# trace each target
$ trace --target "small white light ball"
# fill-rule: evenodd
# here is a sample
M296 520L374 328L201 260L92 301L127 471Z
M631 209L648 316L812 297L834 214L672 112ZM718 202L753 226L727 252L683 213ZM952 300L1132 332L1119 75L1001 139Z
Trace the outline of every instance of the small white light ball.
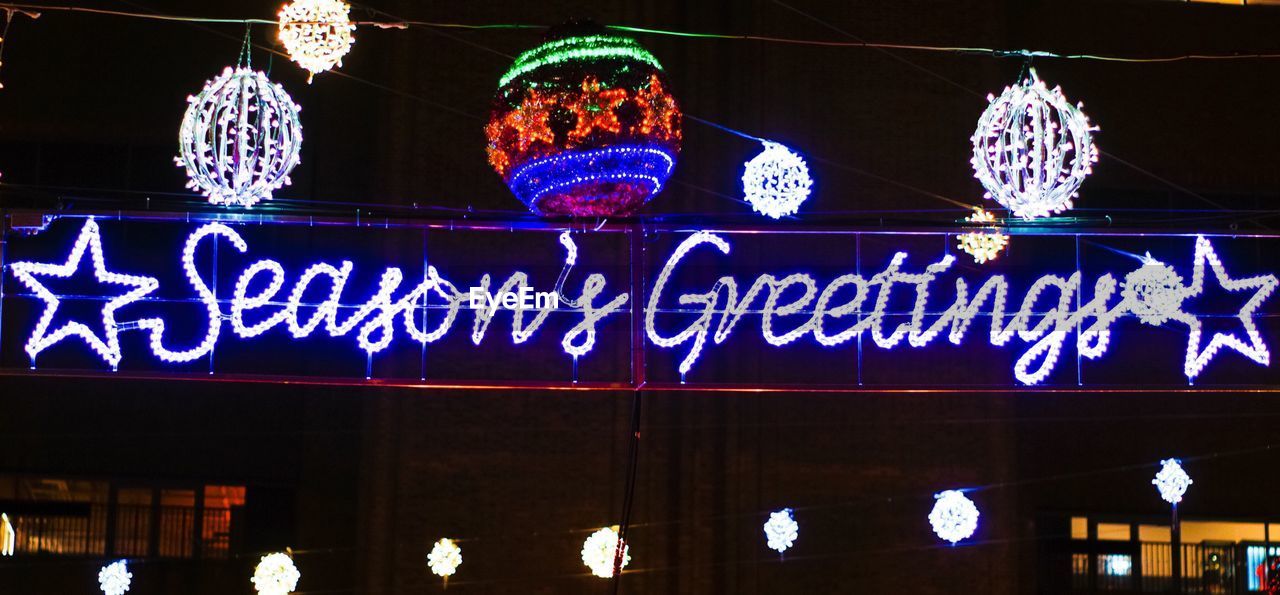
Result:
M948 490L935 495L936 502L928 518L935 533L941 538L954 544L973 535L978 525L979 512L975 504L960 491Z
M1179 503L1193 481L1181 466L1178 459L1161 460L1162 467L1152 481L1163 499L1170 504L1175 504Z
M781 554L791 547L798 537L798 524L794 518L792 509L787 508L771 513L768 521L764 524L763 528L767 541L767 546Z
M813 183L806 162L802 157L781 144L763 141L764 150L746 164L742 179L745 199L757 213L776 219L796 213L803 202L809 197Z
M298 106L280 85L272 82L261 72L246 67L228 68L216 78L206 83L202 91L189 99L189 105L180 128L178 165L185 167L189 178L187 186L204 194L212 204L250 207L262 200L270 199L273 191L290 183L289 174L299 162L302 134Z
M339 0L295 0L284 5L280 10L278 36L291 58L313 76L341 65L342 58L349 52L354 42L353 32L356 28L349 16L349 5Z
M611 578L614 574L614 568L615 556L619 541L618 529L611 527L606 527L598 530L588 537L584 542L581 554L582 561L591 571L596 576L602 578ZM621 567L626 567L630 563L629 546L624 543L622 546L623 552Z
M461 548L452 540L448 538L443 538L436 542L428 556L428 564L431 571L436 575L446 579L454 574L462 562Z
M251 580L257 592L262 595L287 595L296 589L300 574L289 555L277 552L264 556L255 569L254 575Z
M987 191L987 197L1009 209L1015 216L1028 219L1048 216L1070 208L1080 186L1098 160L1098 151L1091 137L1095 130L1079 105L1069 103L1058 86L1050 91L1031 68L1028 76L1018 84L1006 88L999 97L989 96L990 103L982 115L972 137L973 153L971 161L977 178Z
M98 577L100 588L105 595L122 595L130 590L132 575L127 568L127 561L119 560L101 568Z

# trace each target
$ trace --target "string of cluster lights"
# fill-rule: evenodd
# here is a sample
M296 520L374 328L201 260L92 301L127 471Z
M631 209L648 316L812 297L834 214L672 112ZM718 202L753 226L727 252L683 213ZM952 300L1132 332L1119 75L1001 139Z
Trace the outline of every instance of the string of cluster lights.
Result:
M606 29L622 32L696 39L734 40L821 47L883 49L959 54L1003 58L1027 57L1143 64L1148 63L1165 63L1200 60L1218 61L1225 60L1280 59L1280 53L1259 52L1201 53L1175 54L1160 56L1128 56L1082 53L1064 53L1039 50L997 48L973 46L957 46L812 39L742 34L728 34L688 31L621 25L603 25ZM0 10L66 12L174 22L218 24L246 24L279 25L282 19L246 18L226 18L138 12L72 6L17 3L0 3ZM351 24L357 27L372 27L380 29L398 29L421 28L475 30L545 30L545 25L518 23L499 23L477 24L395 19L391 20L352 20Z
M945 490L932 496L934 503L926 518L936 536L946 544L903 546L856 552L864 554L956 546L963 542L966 547L1010 542L1008 539L972 540L982 515L979 505L971 496L987 490L1125 471L1158 469L1151 481L1160 498L1176 509L1194 481L1183 467L1183 462L1202 461L1269 451L1280 445L1269 444L1264 446L1188 457L1184 459L1170 458L1154 463L1131 464L1097 470ZM328 549L295 551L286 547L284 551L235 554L236 558L260 558L249 580L260 595L288 595L295 592L302 576L293 559L295 555L349 551ZM627 566L632 558L629 545L619 537L619 526L571 530L565 534L588 534L582 544L581 561L592 576L616 580L615 552L619 552L620 566ZM796 511L812 511L832 506L810 506L716 516L720 519L751 517L767 519L761 528L761 539L765 547L778 553L778 562L785 562L785 555L799 540L801 526ZM424 560L430 571L441 579L446 587L463 563L463 548L458 544L477 540L445 537L434 542ZM125 595L140 577L128 565L148 562L123 558L104 563L96 578L100 589L106 595ZM5 539L12 539L14 532L5 515L2 534ZM1061 538L1055 535L1016 539L1012 541L1036 541ZM870 502L911 500L900 496L882 496ZM846 555L838 553L833 555L806 554L792 559L807 559ZM632 527L649 527L683 523L675 522L636 524ZM664 569L628 569L624 574ZM478 584L486 581L468 580L465 584Z

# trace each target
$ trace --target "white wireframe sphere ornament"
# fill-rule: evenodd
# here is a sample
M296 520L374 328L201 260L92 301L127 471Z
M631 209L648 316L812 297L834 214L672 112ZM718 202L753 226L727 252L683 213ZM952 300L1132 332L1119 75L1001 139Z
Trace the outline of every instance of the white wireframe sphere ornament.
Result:
M978 525L979 512L975 504L961 492L956 490L948 490L935 495L935 504L928 517L933 530L938 537L954 544L973 535Z
M206 83L202 91L188 99L189 105L180 128L178 166L185 166L189 181L186 187L202 192L213 205L237 205L247 207L271 198L274 191L291 182L289 175L299 162L302 137L298 106L280 85L270 81L265 74L245 66L226 68L218 77Z
M256 591L261 595L287 595L296 589L301 576L290 555L286 553L277 552L263 556L256 568L251 581L254 585Z
M619 536L617 527L605 527L596 531L585 540L581 552L582 561L591 571L593 575L602 578L610 578L614 576L614 568L615 558L619 542ZM622 558L620 567L625 567L630 563L629 546L624 543L622 545Z
M1161 461L1162 467L1152 481L1163 499L1167 502L1174 505L1178 504L1193 481L1181 466L1179 459L1167 459Z
M341 66L343 57L349 52L354 42L353 32L356 28L349 15L350 6L340 0L295 0L284 5L279 12L278 36L292 60L309 72L308 83L317 74L327 71L336 66Z
M770 513L770 517L763 527L767 542L767 546L781 554L791 547L798 537L798 523L795 521L791 507Z
M427 558L429 567L432 573L443 578L447 582L448 578L454 574L463 561L461 548L450 538L442 538L434 544Z
M999 97L989 95L989 105L981 116L972 138L973 154L971 161L977 178L987 191L987 197L1009 209L1015 216L1027 219L1049 216L1071 208L1079 188L1099 158L1091 134L1099 129L1092 125L1082 110L1083 104L1071 105L1058 87L1049 90L1032 68L1027 73L1018 84L1006 87Z
M745 199L755 211L774 219L794 214L799 211L799 206L809 197L813 183L807 164L802 157L783 145L769 141L762 141L764 150L745 164L742 180Z
M127 570L127 560L119 560L101 568L98 576L99 586L104 595L123 595L130 590L132 574Z

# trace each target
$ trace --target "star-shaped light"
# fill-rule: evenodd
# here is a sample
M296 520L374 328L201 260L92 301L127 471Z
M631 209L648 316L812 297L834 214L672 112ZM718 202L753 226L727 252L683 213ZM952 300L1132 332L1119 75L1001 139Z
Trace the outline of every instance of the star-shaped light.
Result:
M1253 320L1256 311L1275 289L1278 283L1276 275L1262 275L1241 279L1231 279L1209 241L1202 236L1197 237L1192 281L1186 292L1187 297L1199 296L1204 290L1204 263L1208 263L1220 287L1231 292L1253 289L1255 294L1243 305L1237 316L1245 333L1245 340L1233 333L1216 332L1206 347L1200 349L1202 324L1195 316L1187 322L1190 330L1188 339L1184 371L1189 380L1195 378L1222 348L1230 348L1262 365L1269 365L1269 352Z
M105 266L99 228L95 220L90 217L85 223L65 263L60 265L47 263L17 262L10 265L12 272L20 282L45 302L46 306L33 332L24 348L32 360L44 350L71 336L79 337L105 361L114 368L118 365L121 357L115 313L118 309L138 300L157 289L158 279L151 277L127 275L108 271ZM60 299L40 282L37 277L70 278L75 274L88 251L97 281L131 288L106 302L102 310L103 331L101 337L83 323L70 321L55 329L49 330L60 304Z
M601 128L613 133L619 132L621 124L614 110L627 99L627 91L622 88L602 90L600 82L594 78L588 78L582 83L582 95L564 106L575 113L577 120L575 128L569 132L569 138L580 142L596 128Z
M673 97L665 91L657 75L652 74L648 86L637 92L635 100L641 110L642 117L638 127L641 133L647 135L656 129L663 138L670 138L674 136L678 141L681 135L679 124L680 112Z

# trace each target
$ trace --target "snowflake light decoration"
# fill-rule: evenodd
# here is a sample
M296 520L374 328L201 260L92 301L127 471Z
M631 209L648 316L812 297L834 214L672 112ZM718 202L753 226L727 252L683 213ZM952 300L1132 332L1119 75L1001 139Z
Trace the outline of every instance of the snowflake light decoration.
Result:
M300 108L280 85L270 81L264 73L242 66L234 69L228 67L221 75L206 83L202 91L191 98L179 132L179 155L174 161L185 168L189 178L187 186L204 194L212 204L250 207L262 200L270 199L273 191L290 183L289 174L299 162L302 132L298 115Z
M1175 505L1181 501L1189 486L1194 482L1181 466L1179 459L1167 459L1161 461L1162 467L1152 481L1163 499L1167 502Z
M277 552L264 556L255 569L254 575L251 580L257 592L262 595L287 595L296 589L300 575L289 554Z
M428 556L428 564L433 574L442 577L447 581L448 577L454 574L462 562L461 550L452 539L443 538L436 542Z
M1092 140L1092 132L1098 130L1081 110L1084 105L1070 105L1059 87L1050 90L1037 76L1033 68L1018 84L1006 88L999 97L989 96L990 103L982 115L971 139L973 146L972 164L977 178L987 190L987 196L1009 209L1015 216L1030 219L1048 216L1070 208L1080 186L1098 160L1098 151Z
M1181 278L1172 267L1157 260L1147 254L1143 260L1143 266L1127 275L1122 286L1122 297L1128 305L1128 310L1138 317L1141 322L1154 326L1160 326L1182 311L1182 305L1189 293Z
M124 560L119 560L102 567L98 576L99 585L104 595L122 595L130 590L132 574L127 570L127 562Z
M280 10L278 36L291 58L310 73L308 83L317 74L327 71L335 66L341 66L342 59L350 50L354 42L353 33L356 27L349 18L349 5L339 0L295 0L284 5Z
M800 205L809 197L813 183L805 160L799 155L783 145L769 141L763 141L764 150L745 164L742 180L745 199L754 210L766 216L776 219L796 213Z
M767 546L781 554L791 547L798 537L798 524L794 518L792 509L787 508L771 513L768 521L762 526L767 540Z
M941 538L954 544L973 535L978 525L979 512L975 504L961 492L956 490L948 490L935 495L936 502L928 518L935 533Z
M595 576L602 578L611 578L614 574L614 568L615 556L619 541L618 529L614 527L606 527L598 530L588 537L584 542L581 554L582 560ZM622 546L623 552L621 567L625 567L630 563L629 546L624 543Z
M976 263L983 264L996 258L1003 249L1007 246L1009 239L1005 234L993 230L991 231L976 231L958 235L958 249L970 255ZM974 213L964 220L968 223L993 226L995 222L994 215L983 209L977 208Z

